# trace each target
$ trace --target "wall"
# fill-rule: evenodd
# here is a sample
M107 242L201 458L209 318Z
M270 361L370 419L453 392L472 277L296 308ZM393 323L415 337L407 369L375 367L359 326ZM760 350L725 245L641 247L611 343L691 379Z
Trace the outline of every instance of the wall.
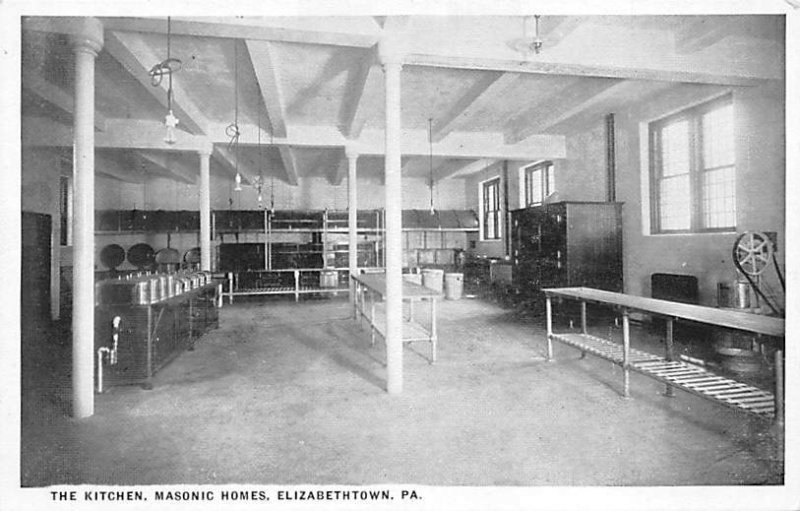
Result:
M583 132L568 136L566 141L567 151L567 157L556 169L556 189L558 193L559 200L572 201L605 201L607 197L606 127L603 119L597 125Z
M52 317L56 319L59 315L60 275L62 258L71 262L71 252L70 247L60 247L60 223L59 204L60 178L62 171L61 157L58 151L53 149L34 149L22 147L21 156L22 169L21 178L21 200L22 210L26 211L46 214L51 216L53 230L51 238L51 284L50 288L51 300L50 308Z
M701 304L717 305L717 283L735 281L736 274L731 257L731 250L737 234L649 235L649 213L647 131L648 122L719 95L724 89L706 86L684 86L680 90L672 91L629 108L617 115L617 199L623 202L623 232L625 293L650 297L650 277L652 273L661 272L695 275L698 279ZM737 233L747 230L778 231L779 243L785 240L785 162L784 99L781 87L768 85L760 87L734 89L733 93L735 125L737 188ZM767 269L766 284L775 289L780 289L773 269ZM778 254L783 267L783 250ZM598 129L592 126L587 133Z
M778 256L780 267L785 268L785 142L783 84L768 84L758 87L728 88L704 85L682 85L615 113L617 201L623 202L624 285L626 293L650 297L650 278L653 273L674 273L697 276L701 303L717 306L717 283L735 281L736 273L731 257L731 249L739 233L749 230L778 232ZM649 235L649 211L647 129L649 122L731 91L734 103L737 180L737 233L676 235ZM555 161L555 178L558 200L587 201L604 201L607 193L606 172L605 119L600 116L580 131L566 134L567 158ZM479 214L478 183L503 174L501 162L465 180L465 194L468 202ZM520 168L532 162L509 162L509 211L519 207ZM505 240L481 242L474 237L476 255L501 258L505 255ZM764 273L764 284L783 296L773 267Z
M593 130L567 138L567 158L562 160L553 160L555 177L556 200L597 201L605 199L605 142L604 125L600 125L600 132ZM507 161L507 183L504 184L503 162L498 162L465 180L465 193L468 205L480 216L479 192L480 184L484 181L501 176L501 195L507 190L508 198L508 212L524 207L524 169L535 161ZM477 235L472 235L471 240L476 244L472 254L480 257L501 258L506 257L507 239L507 229L503 224L500 240L481 241ZM501 196L501 209L505 212L506 196Z

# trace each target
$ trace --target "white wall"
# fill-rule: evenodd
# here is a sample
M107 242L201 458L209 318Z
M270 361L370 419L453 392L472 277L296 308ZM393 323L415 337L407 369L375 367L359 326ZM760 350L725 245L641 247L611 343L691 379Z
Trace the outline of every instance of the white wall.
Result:
M669 92L620 112L616 115L617 159L617 199L625 203L623 210L624 281L626 293L650 297L650 275L659 272L693 275L698 278L700 301L704 304L717 306L717 283L732 281L737 277L730 254L736 233L671 235L649 235L649 215L647 131L649 122L716 96L725 90L718 87L697 86ZM780 244L785 242L785 158L784 101L782 89L774 85L733 89L736 155L737 195L737 232L748 230L777 231ZM579 164L590 170L593 161L601 156L602 144L597 142L595 149L584 152ZM597 124L570 138L579 141L602 126L602 119L598 119ZM774 271L770 269L767 284L779 290ZM587 179L595 181L603 169L593 169ZM778 253L783 267L783 249Z
M22 147L21 156L22 169L21 178L22 191L21 200L22 210L50 215L52 223L50 272L51 276L51 316L57 319L59 312L60 274L61 265L65 262L71 264L71 247L60 247L60 218L59 207L60 177L64 171L60 155L56 149L34 149Z

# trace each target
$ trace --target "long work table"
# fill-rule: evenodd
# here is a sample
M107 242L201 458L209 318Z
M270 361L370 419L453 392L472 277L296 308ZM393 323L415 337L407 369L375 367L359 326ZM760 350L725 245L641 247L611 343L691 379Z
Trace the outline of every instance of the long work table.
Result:
M436 300L442 297L441 293L420 285L404 280L402 290L402 298L408 305L407 313L402 325L402 342L428 342L430 346L430 363L435 363L437 354ZM371 331L371 341L374 346L376 333L386 339L386 315L384 298L386 294L386 279L384 273L368 273L351 276L355 288L354 317L366 319L370 325ZM429 313L427 318L417 318L414 313L414 302L422 302L428 305Z
M666 384L666 395L673 396L675 387L729 407L783 423L783 348L779 345L775 353L775 394L717 375L699 366L675 360L673 344L674 320L687 320L704 324L738 330L778 339L785 338L785 321L780 318L624 294L588 288L543 288L546 299L547 361L553 360L553 340L575 347L583 353L590 353L622 366L623 370L623 395L629 398L629 374L632 370ZM662 357L630 348L630 315L633 310L666 318L665 356ZM587 333L586 303L607 305L621 310L623 345ZM581 332L553 333L552 306L553 298L579 300L581 305Z

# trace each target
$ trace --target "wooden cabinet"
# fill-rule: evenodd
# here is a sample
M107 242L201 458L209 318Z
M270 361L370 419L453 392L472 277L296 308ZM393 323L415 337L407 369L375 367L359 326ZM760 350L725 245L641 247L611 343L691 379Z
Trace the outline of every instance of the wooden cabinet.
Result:
M522 294L548 287L561 287L582 286L614 291L622 291L622 260L621 203L562 202L511 211L513 279L515 286Z

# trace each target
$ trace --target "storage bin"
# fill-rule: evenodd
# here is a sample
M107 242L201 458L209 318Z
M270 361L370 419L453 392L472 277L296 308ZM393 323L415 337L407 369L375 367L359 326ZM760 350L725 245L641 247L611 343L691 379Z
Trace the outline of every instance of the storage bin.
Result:
M447 273L445 276L445 297L449 300L457 300L461 299L463 292L463 273Z
M443 290L443 282L444 270L438 269L422 269L422 281L424 286L437 292L441 293Z

